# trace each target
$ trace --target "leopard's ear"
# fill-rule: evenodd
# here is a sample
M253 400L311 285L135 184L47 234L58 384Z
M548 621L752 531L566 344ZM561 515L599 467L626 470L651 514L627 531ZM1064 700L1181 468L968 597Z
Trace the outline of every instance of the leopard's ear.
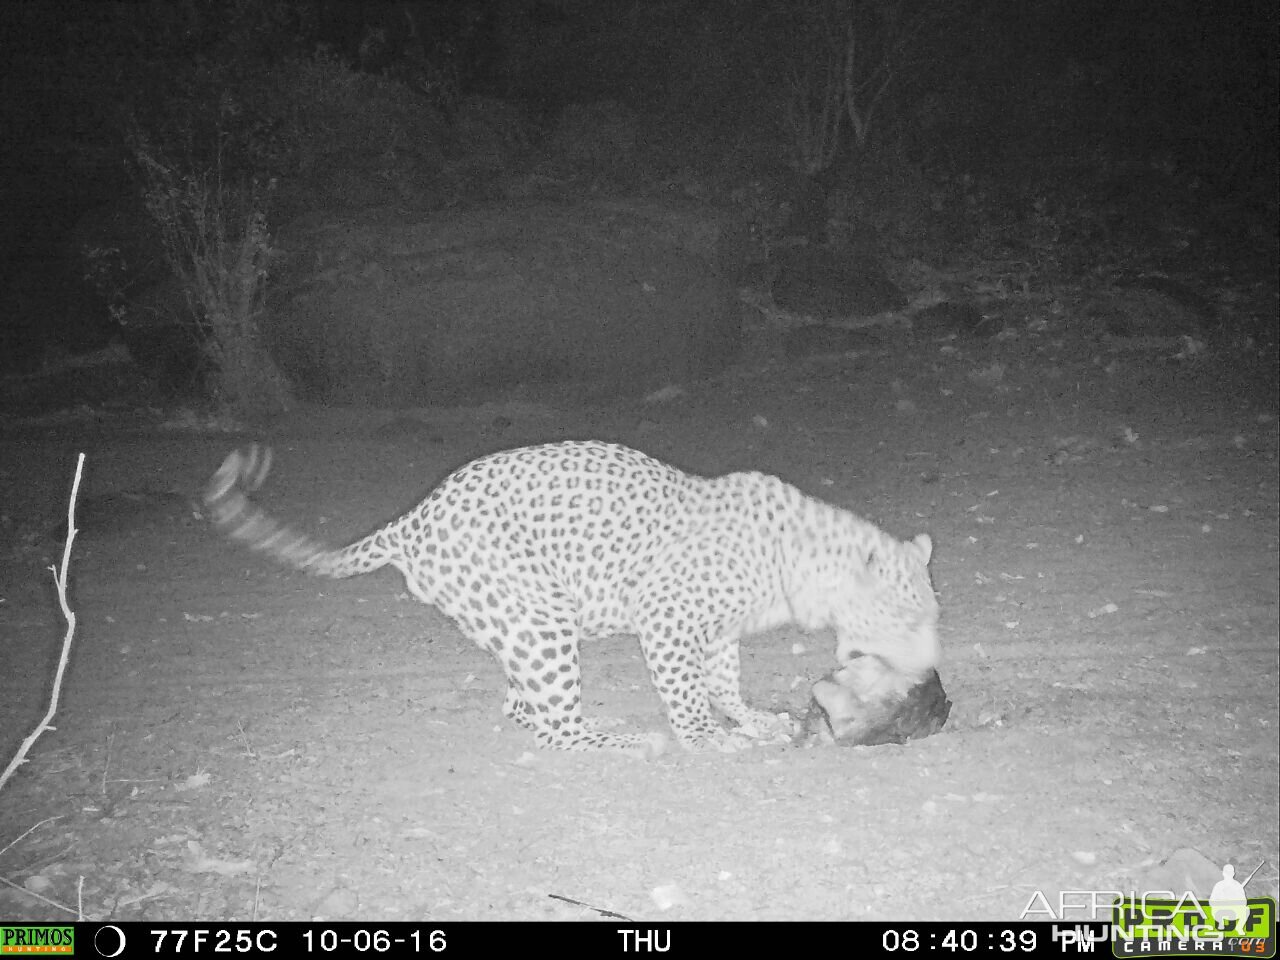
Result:
M926 564L930 561L932 554L932 541L930 536L926 534L920 534L912 541L921 554L923 562Z

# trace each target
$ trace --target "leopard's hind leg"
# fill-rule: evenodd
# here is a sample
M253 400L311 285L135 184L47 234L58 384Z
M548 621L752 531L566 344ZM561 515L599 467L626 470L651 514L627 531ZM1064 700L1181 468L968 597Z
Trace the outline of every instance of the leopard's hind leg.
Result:
M665 740L661 735L608 734L600 730L607 723L594 723L581 716L581 674L578 649L579 633L575 612L569 604L541 601L536 605L507 595L503 600L502 633L491 630L473 640L496 657L506 674L508 685L503 704L504 715L533 732L540 747L579 752L605 749L650 759L660 753Z

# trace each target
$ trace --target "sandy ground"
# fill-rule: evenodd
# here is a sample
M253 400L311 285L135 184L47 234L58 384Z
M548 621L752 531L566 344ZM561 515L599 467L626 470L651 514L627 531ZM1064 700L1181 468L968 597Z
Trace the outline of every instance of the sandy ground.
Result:
M1017 918L1038 891L1131 890L1159 862L1183 847L1257 872L1250 894L1277 892L1277 410L1274 370L1240 350L1175 359L1165 344L1079 342L1052 325L986 343L887 335L863 352L744 364L659 403L517 398L481 407L400 412L302 410L261 437L159 427L128 417L73 417L0 431L0 663L0 743L6 760L43 710L64 630L46 567L62 551L60 526L77 451L88 453L70 595L78 621L58 719L0 795L0 915L6 918L229 919L599 919L601 909L639 920ZM282 570L217 538L189 502L233 444L267 438L278 453L263 505L336 544L399 514L452 469L482 452L554 438L618 439L698 473L759 468L866 516L902 538L926 530L935 539L934 581L944 607L944 683L955 706L942 734L904 746L757 749L729 756L671 752L648 764L618 756L543 753L500 713L501 671L436 611L412 601L394 572L330 584ZM782 629L744 644L744 691L757 705L799 710L832 661L832 638ZM632 637L591 644L584 655L587 710L639 730L666 729Z

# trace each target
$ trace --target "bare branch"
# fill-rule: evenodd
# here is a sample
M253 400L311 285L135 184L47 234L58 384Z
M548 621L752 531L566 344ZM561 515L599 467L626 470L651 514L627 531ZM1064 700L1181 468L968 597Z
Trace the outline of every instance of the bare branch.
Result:
M60 567L51 566L60 607L67 624L58 665L56 669L48 708L44 716L28 737L24 740L0 777L1 790L17 768L26 762L29 750L44 732L53 730L52 721L57 711L63 679L68 662L76 621L75 613L71 610L67 597L68 572L72 546L77 531L75 527L75 510L85 457L84 453L79 454L67 514L67 534Z

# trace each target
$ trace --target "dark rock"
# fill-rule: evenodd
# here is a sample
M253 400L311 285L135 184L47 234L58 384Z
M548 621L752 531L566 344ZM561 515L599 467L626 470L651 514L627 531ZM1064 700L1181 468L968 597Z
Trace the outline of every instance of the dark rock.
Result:
M869 350L883 344L883 336L870 328L849 328L823 324L806 324L787 331L783 338L783 352L786 358L795 359L807 356L839 354Z
M1201 326L1207 329L1217 325L1216 311L1212 302L1200 292L1187 284L1172 278L1159 275L1148 275L1137 279L1134 288L1150 290L1163 295L1181 307L1192 312Z
M823 247L801 246L778 251L775 257L777 272L771 290L774 303L783 310L807 316L833 318L864 317L902 309L908 301L875 260L869 256L842 252Z
M918 334L932 336L953 335L963 337L988 338L1000 332L1003 323L997 318L989 318L974 304L948 301L927 306L911 315L912 329Z
M1149 285L1099 290L1084 304L1076 323L1080 330L1115 338L1125 338L1203 336L1208 317L1198 308Z

